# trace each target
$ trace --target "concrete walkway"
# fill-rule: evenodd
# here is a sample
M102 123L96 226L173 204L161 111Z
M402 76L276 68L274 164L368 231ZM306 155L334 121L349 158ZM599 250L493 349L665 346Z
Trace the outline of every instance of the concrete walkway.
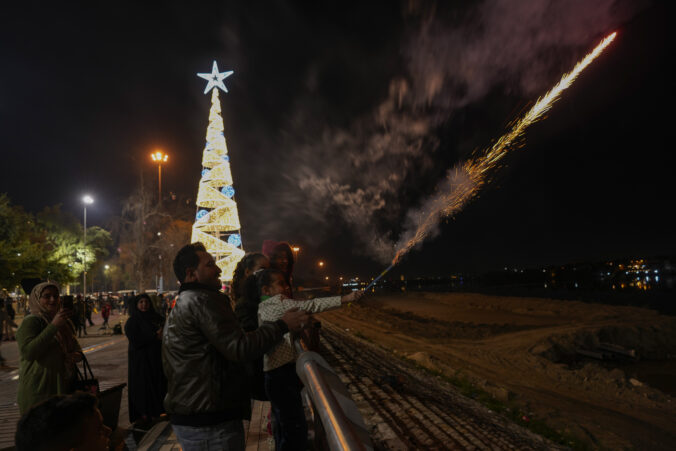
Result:
M99 379L100 389L104 390L118 384L127 382L127 349L128 343L125 335L112 335L112 327L105 330L99 330L103 319L94 317L95 325L87 328L88 336L77 339L85 353L95 375ZM6 361L6 366L0 369L0 450L12 449L14 445L14 437L19 416L19 410L16 401L19 373L19 353L16 341L4 341L0 346L0 350ZM126 387L123 392L119 418L118 429L125 429L129 427L127 402L127 392ZM127 316L114 314L109 319L110 326L126 321ZM18 317L16 321L19 325L22 318Z
M88 336L77 339L85 353L102 390L127 381L128 349L128 341L124 335L112 335L112 328L105 331L99 329L102 322L100 317L94 317L95 325L87 328ZM19 411L16 401L19 373L19 354L17 342L2 342L0 349L6 361L7 367L0 369L0 451L13 449L16 427L19 417ZM134 440L134 434L131 433L128 412L128 394L125 386L122 396L119 417L118 427L111 438L111 443L116 450L128 449L133 450L139 449L168 451L181 449L167 421L159 423L147 433L138 444ZM246 451L262 450L274 450L274 441L267 431L267 416L270 410L269 403L254 402L251 422L244 422L247 435ZM110 317L109 322L111 326L126 320L128 316L115 314Z

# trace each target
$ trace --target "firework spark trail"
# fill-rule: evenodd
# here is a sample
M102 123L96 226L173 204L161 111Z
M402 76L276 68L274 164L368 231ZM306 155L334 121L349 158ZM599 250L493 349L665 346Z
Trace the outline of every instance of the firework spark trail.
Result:
M420 222L414 235L399 247L390 267L395 266L407 252L426 237L435 226L441 218L450 216L460 211L467 202L473 198L487 181L488 172L496 167L499 161L513 148L518 146L518 141L528 127L542 118L545 114L560 97L561 93L569 87L583 70L596 59L613 40L617 36L615 32L608 36L591 52L578 62L571 72L564 74L559 82L533 105L531 109L519 120L515 122L511 130L496 141L492 147L479 156L467 161L451 173L451 191L435 199L428 213L422 212Z

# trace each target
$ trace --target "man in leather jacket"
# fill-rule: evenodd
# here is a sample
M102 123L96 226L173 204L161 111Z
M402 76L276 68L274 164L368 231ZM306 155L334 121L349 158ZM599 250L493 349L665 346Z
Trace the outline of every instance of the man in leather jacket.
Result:
M163 367L168 383L168 391L164 403L177 439L184 450L202 449L217 450L243 450L245 446L242 420L250 417L250 398L244 362L258 358L282 340L283 335L290 330L298 331L310 320L306 312L296 310L288 312L278 321L264 324L253 332L245 333L239 326L227 296L221 292L220 269L201 243L194 243L181 248L173 263L175 273L181 284L178 299L168 318L164 329L162 352Z

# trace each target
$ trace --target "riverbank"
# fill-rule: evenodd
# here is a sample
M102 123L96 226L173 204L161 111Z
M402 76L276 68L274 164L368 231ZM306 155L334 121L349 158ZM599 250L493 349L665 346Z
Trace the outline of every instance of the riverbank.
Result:
M535 298L505 297L466 293L407 293L409 294L369 296L360 304L339 311L323 313L320 317L416 362L422 366L450 377L461 376L500 400L513 402L554 429L573 436L593 448L669 449L676 441L676 403L668 393L676 355L676 319L647 309ZM611 345L635 354L636 358L610 353L602 360L582 355L579 351L597 353L600 345Z

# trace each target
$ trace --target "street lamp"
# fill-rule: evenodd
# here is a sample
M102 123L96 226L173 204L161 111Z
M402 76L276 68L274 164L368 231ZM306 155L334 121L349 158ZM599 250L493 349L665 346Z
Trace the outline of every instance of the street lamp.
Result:
M319 267L322 268L323 268L325 264L324 263L323 261L319 261L318 264Z
M107 263L104 267L104 291L108 291L108 272L110 268L110 267Z
M151 157L154 162L158 163L158 186L159 202L160 204L162 199L161 194L161 171L162 163L166 163L168 159L168 155L159 150L157 150L151 154Z
M296 246L294 246L291 248L293 253L294 258L294 262L297 263L298 261L298 256L300 251L300 247Z
M83 300L86 299L86 269L87 271L86 264L86 236L87 228L86 217L87 219L86 211L87 205L91 205L94 201L90 195L85 195L82 199L84 206L84 217L83 240L83 275Z

